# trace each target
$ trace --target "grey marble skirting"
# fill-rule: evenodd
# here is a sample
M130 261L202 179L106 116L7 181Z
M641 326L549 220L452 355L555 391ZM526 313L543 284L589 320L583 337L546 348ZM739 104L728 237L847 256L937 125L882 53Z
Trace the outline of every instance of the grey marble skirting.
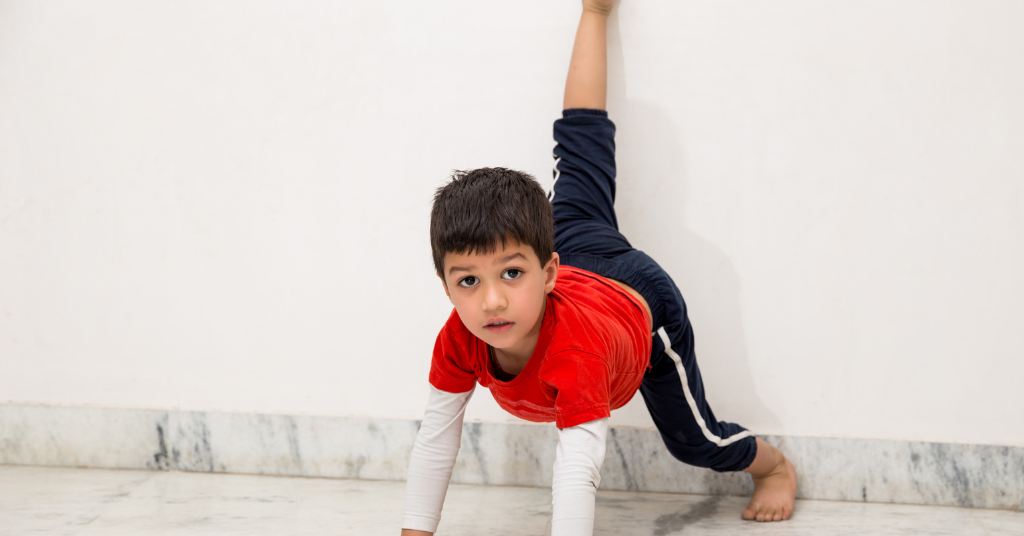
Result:
M203 412L60 407L0 404L0 464L173 470L393 480L403 480L419 421ZM782 450L799 470L799 498L1017 509L1024 510L1024 447L783 436L761 436ZM463 430L462 445L453 476L453 482L549 487L557 434L554 426L482 423L466 423ZM745 474L721 474L680 464L667 452L655 430L613 428L609 434L607 454L602 471L601 489L736 495L750 493L750 480Z

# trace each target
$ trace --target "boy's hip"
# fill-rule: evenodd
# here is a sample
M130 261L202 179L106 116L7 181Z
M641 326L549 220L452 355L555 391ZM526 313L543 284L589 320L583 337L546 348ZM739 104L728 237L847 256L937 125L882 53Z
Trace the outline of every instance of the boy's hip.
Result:
M623 282L640 294L649 306L653 323L652 332L664 327L669 333L681 331L689 324L686 312L686 305L680 292L670 277L655 261L640 250L631 248L618 255L608 256L579 252L559 253L561 264L589 271L610 279Z

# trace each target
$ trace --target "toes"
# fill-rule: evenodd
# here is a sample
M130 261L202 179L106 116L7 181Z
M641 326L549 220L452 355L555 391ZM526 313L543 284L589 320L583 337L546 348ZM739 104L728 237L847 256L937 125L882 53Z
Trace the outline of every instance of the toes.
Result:
M743 520L755 520L759 522L774 522L788 520L791 516L793 508L784 506L774 507L751 504L740 513Z
M768 508L764 508L757 511L754 517L758 522L769 522L780 521L789 517L783 510L779 510ZM744 511L745 514L748 511Z

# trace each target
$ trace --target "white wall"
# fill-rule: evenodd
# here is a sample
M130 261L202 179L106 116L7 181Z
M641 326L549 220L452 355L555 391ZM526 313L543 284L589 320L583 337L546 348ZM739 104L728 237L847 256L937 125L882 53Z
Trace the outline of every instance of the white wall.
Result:
M430 267L427 224L430 196L451 169L495 165L520 168L550 181L551 121L556 117L579 6L573 0L514 2L108 2L0 2L0 402L352 415L415 418L421 415L433 338L450 308ZM705 383L717 414L767 433L1023 444L1024 275L1024 4L1017 2L812 2L645 2L625 0L612 22L610 110L619 127L620 223L626 235L674 274L690 305ZM482 390L471 407L471 418L511 421ZM639 398L613 418L618 424L651 425Z

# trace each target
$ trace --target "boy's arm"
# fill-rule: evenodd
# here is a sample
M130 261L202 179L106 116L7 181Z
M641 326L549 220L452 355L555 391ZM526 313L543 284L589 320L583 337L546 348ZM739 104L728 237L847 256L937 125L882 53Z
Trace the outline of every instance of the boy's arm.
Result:
M449 482L460 444L462 425L466 406L474 390L463 393L449 393L432 387L424 417L411 455L406 490L402 536L416 536L429 535L436 531Z
M596 491L600 481L600 470L605 454L608 419L604 418L569 428L559 429L559 441L556 452L552 484L552 527L551 536L591 536L593 531Z
M575 38L565 90L563 105L563 109L584 108L605 110L606 106L607 82L607 60L606 39L607 19L612 10L613 0L583 0L583 11Z

